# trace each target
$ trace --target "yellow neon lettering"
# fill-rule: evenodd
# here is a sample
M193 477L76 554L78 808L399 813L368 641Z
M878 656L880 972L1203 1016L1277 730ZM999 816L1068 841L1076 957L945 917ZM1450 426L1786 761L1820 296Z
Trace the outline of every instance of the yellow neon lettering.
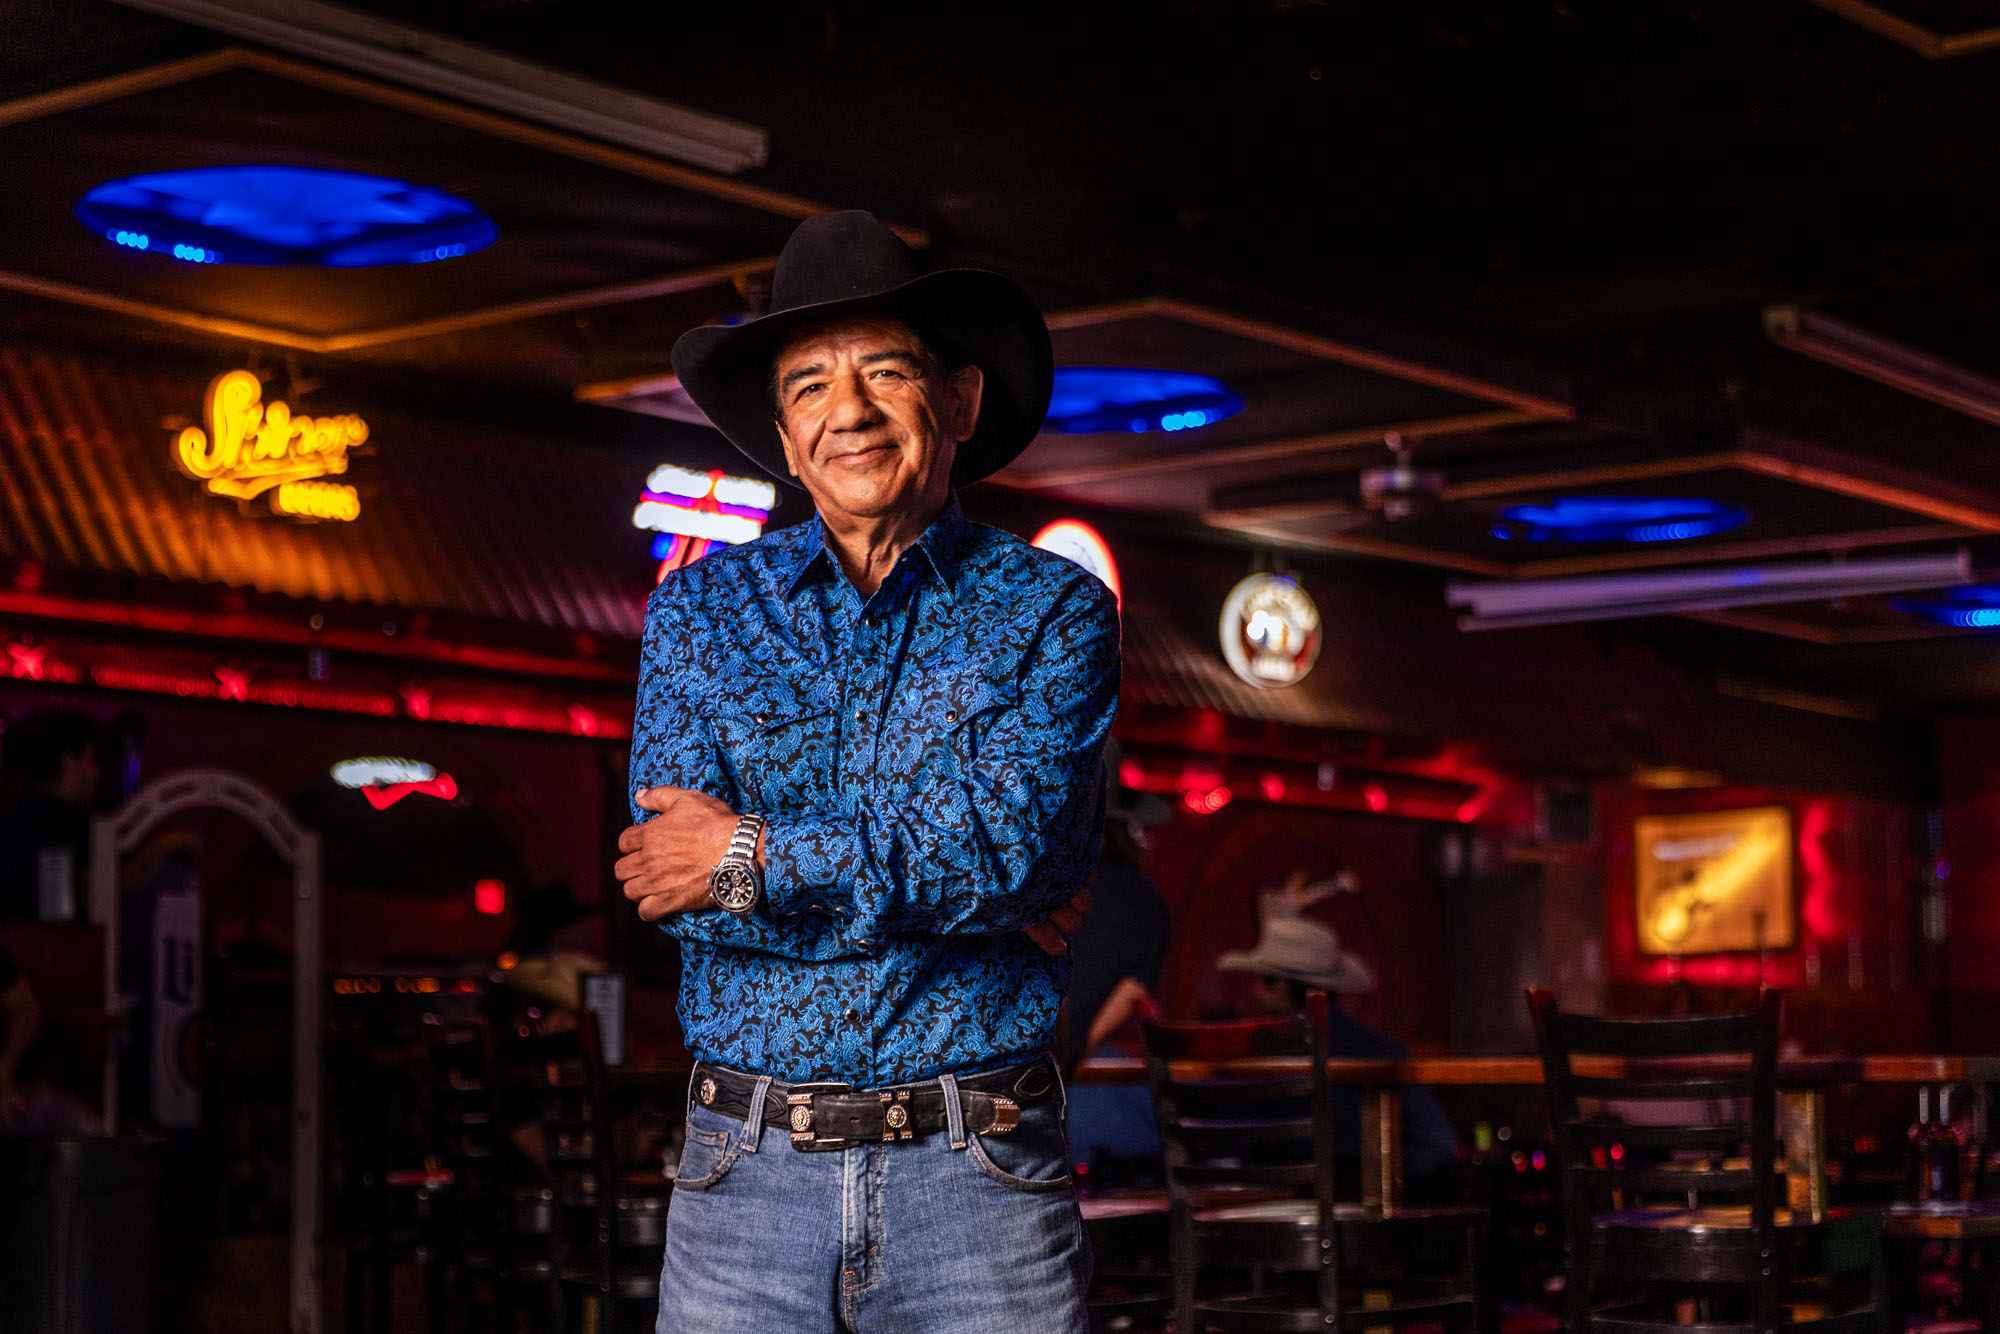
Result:
M205 428L190 426L178 432L173 449L181 470L215 494L243 499L348 470L348 451L369 439L368 425L353 413L320 418L295 414L281 399L264 404L260 379L247 369L225 372L209 384L204 403ZM299 492L283 503L274 495L272 509L298 517L349 520L358 516L358 499L352 487L332 487L325 492Z
M279 486L272 497L271 505L274 512L300 518L346 522L357 519L359 512L358 493L354 487L342 484L317 482L288 482Z

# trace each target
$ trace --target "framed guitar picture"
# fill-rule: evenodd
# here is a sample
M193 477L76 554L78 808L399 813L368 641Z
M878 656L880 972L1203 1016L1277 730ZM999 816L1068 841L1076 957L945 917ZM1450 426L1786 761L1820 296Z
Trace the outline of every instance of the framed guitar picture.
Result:
M1782 805L1722 811L1638 817L1634 822L1637 939L1640 952L1656 955L1690 955L1788 948L1796 941L1796 915L1793 894L1794 846L1790 811Z

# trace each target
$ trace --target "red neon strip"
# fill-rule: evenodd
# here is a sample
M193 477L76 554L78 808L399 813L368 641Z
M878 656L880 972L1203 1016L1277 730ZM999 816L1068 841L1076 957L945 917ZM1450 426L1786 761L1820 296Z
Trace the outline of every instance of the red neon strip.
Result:
M320 645L334 651L364 653L372 656L427 660L532 675L575 677L629 685L634 675L629 667L536 653L428 640L412 633L390 638L375 631L351 630L331 626L314 632L301 622L273 615L176 610L149 605L143 596L114 603L0 587L0 615L32 618L274 645Z

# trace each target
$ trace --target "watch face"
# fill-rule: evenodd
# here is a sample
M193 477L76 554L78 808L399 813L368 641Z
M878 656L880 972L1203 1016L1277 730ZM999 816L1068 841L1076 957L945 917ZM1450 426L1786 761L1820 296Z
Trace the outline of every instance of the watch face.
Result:
M718 905L728 911L745 912L755 904L759 883L751 869L737 862L726 862L716 869L711 880L711 890Z

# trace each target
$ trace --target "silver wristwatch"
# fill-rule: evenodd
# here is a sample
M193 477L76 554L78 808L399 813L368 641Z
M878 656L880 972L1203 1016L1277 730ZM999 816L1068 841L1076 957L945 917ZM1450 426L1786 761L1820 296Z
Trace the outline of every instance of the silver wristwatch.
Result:
M711 893L716 905L737 916L747 915L754 909L763 892L762 877L755 860L757 845L766 821L762 816L746 813L739 818L729 848L713 870L710 880Z

